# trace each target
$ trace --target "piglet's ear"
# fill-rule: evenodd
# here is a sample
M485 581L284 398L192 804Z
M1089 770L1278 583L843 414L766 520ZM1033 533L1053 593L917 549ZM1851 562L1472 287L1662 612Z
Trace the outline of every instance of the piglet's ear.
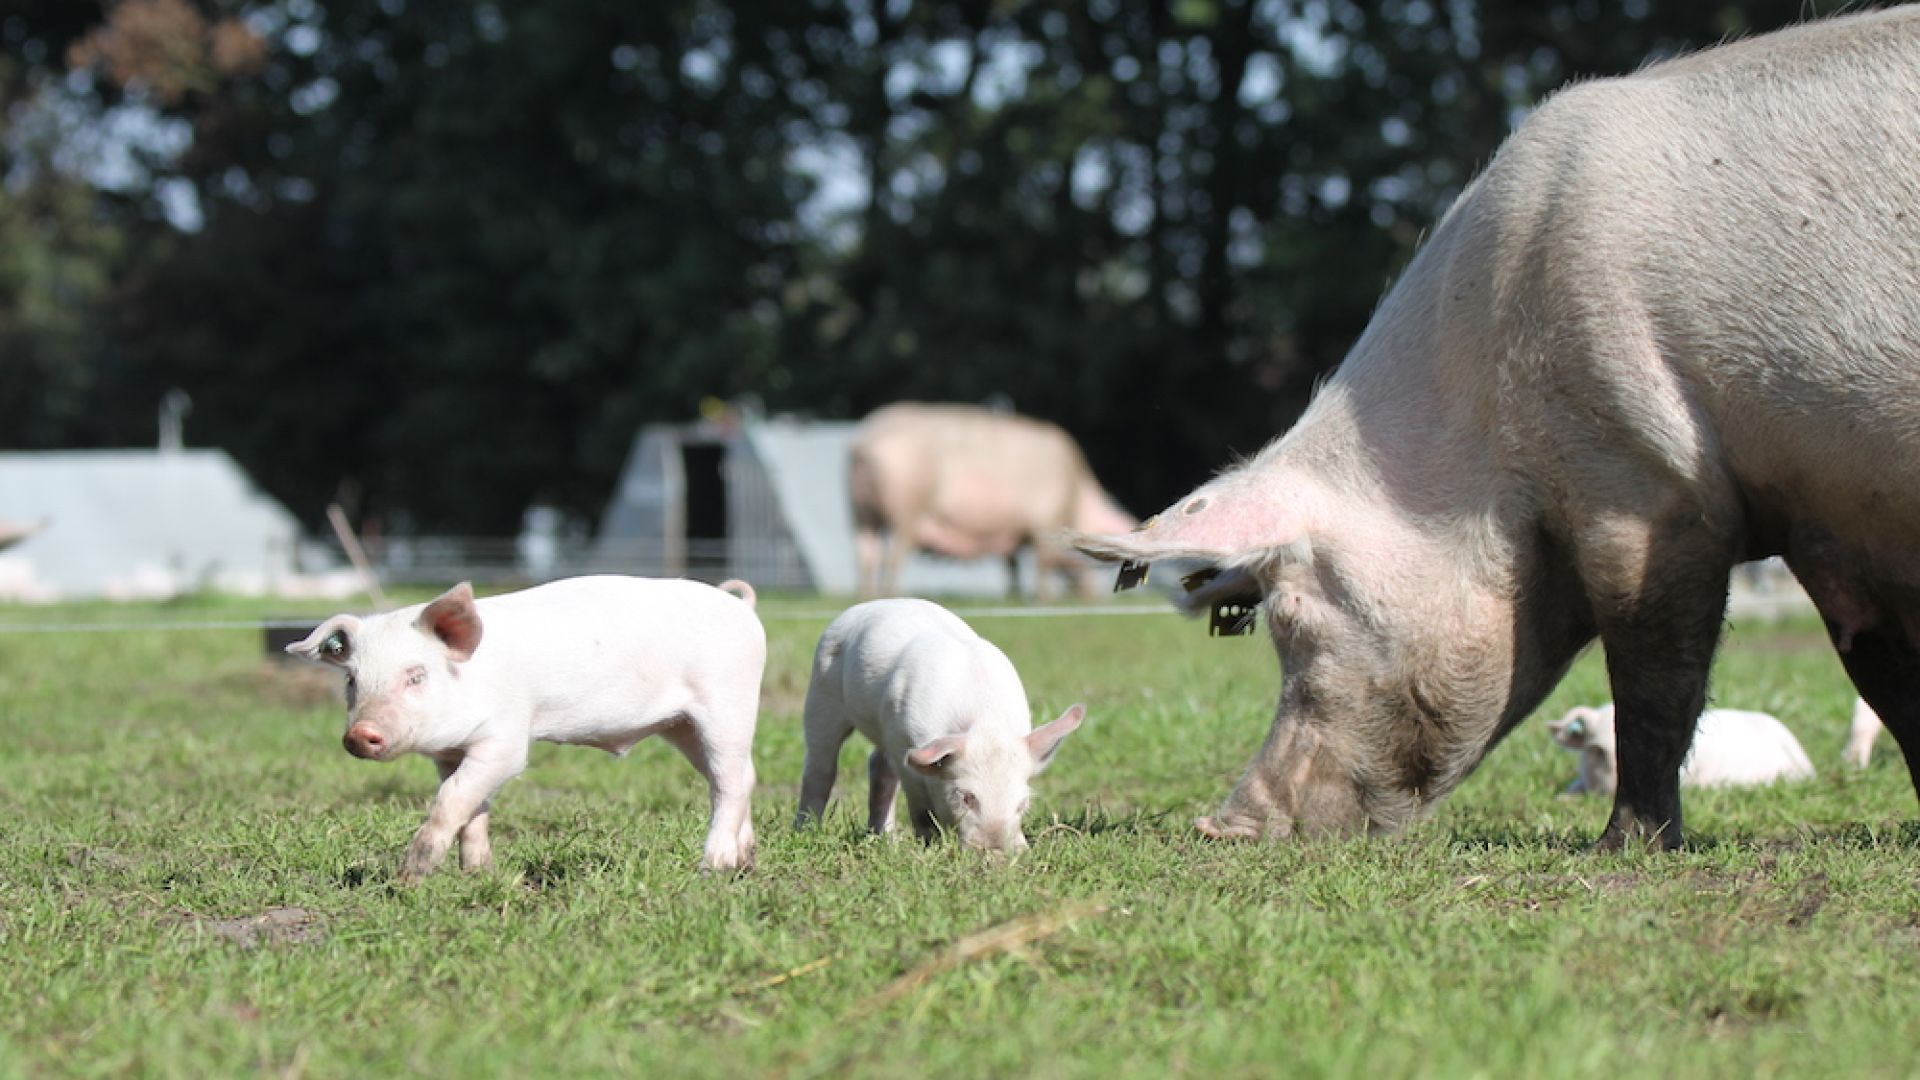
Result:
M1582 706L1571 709L1558 721L1550 722L1549 729L1556 742L1569 749L1576 750L1583 749L1594 742L1601 719L1600 709Z
M416 623L422 630L438 638L445 646L451 659L459 663L470 659L479 645L482 635L482 626L470 582L462 582L425 606Z
M906 766L924 775L937 778L943 776L947 767L952 764L964 747L964 736L947 736L933 741L923 746L909 750L903 758Z
M344 666L354 653L361 621L352 615L337 615L325 621L303 640L285 645L286 652L304 659Z
M1054 720L1030 732L1025 739L1034 761L1034 772L1038 773L1047 767L1056 751L1065 738L1079 727L1085 715L1085 705L1076 703Z

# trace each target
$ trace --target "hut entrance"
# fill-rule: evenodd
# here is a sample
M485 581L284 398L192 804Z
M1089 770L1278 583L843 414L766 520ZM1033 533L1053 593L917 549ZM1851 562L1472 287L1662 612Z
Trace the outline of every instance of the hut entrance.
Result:
M685 530L689 570L697 574L704 570L725 573L729 559L728 542L729 537L728 496L726 470L727 446L722 442L685 443L681 449L684 482Z

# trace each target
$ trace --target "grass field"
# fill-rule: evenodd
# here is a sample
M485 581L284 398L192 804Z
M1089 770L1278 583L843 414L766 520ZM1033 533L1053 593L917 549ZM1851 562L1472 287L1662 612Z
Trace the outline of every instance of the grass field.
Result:
M768 601L771 654L758 743L759 867L739 879L693 873L704 826L705 786L665 744L644 743L624 762L587 749L543 746L495 807L495 870L397 889L392 873L435 785L426 760L366 764L340 751L341 710L329 680L264 662L256 633L0 634L0 1075L277 1075L1038 1076L1911 1075L1920 1064L1920 837L1907 769L1888 743L1864 774L1838 767L1851 691L1814 626L1733 628L1716 679L1721 704L1772 710L1796 728L1822 775L1792 788L1689 796L1690 849L1670 856L1587 854L1607 805L1558 795L1574 765L1530 720L1428 821L1395 840L1254 845L1203 843L1188 824L1222 796L1268 728L1278 677L1265 637L1216 640L1174 616L974 620L1021 667L1038 713L1084 699L1091 715L1038 785L1027 856L1003 866L957 848L862 836L865 744L849 742L828 827L803 835L789 829L802 757L798 717L819 602ZM268 610L234 603L163 607L0 610L0 623L241 617ZM1585 656L1541 714L1606 697L1598 652Z

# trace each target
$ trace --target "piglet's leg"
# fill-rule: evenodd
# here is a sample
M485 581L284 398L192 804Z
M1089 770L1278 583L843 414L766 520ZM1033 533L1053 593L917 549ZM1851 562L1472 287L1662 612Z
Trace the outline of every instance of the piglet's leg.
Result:
M696 724L684 723L663 731L661 736L678 748L709 782L711 809L709 830L700 866L708 870L741 870L752 865L754 841L750 815L750 797L756 779L750 751L750 737L738 740L708 740Z
M461 870L469 872L483 869L492 864L492 858L488 828L491 800L482 803L478 812L460 829L458 836ZM446 759L436 759L436 765L443 785L457 769L462 759L458 756Z
M883 751L876 749L870 755L868 763L869 789L869 829L876 834L885 834L893 828L897 793L900 785L898 775L886 760Z
M838 757L842 746L853 730L853 725L848 721L836 678L817 669L809 686L804 706L803 721L805 756L799 808L794 822L797 829L823 819L837 775Z
M462 759L450 767L442 765L442 781L427 818L414 837L401 866L399 878L403 883L418 881L438 866L457 837L463 839L470 833L478 838L482 863L472 863L474 851L463 847L463 866L482 865L490 852L486 835L486 818L491 797L526 766L526 745L481 744L470 748Z

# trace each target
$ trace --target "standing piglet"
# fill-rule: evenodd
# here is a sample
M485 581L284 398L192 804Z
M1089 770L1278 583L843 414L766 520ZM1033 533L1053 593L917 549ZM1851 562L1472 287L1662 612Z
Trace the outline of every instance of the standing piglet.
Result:
M1004 654L949 611L925 600L897 599L866 602L847 610L827 628L817 648L805 708L806 761L797 827L821 818L835 781L839 749L856 728L877 746L869 759L869 826L877 834L892 829L896 792L904 789L916 835L928 840L943 826L967 845L1010 853L1027 848L1020 821L1028 806L1031 778L1047 766L1061 742L1081 724L1085 708L1077 703L1053 721L1031 731L1030 710L1020 677Z
M1880 717L1864 699L1856 698L1851 715L1848 740L1844 753L1845 760L1855 768L1864 769L1870 764L1874 744L1883 727Z
M348 716L344 747L356 757L383 761L411 751L434 759L442 781L426 821L409 846L399 877L413 881L434 870L458 836L463 870L490 863L487 824L491 797L524 768L533 740L591 746L621 757L640 740L658 733L689 758L710 784L712 810L702 867L734 870L752 862L753 834L748 811L755 776L750 754L766 648L751 588L739 581L715 587L691 581L599 576L576 578L478 601L464 581L430 603L370 617L336 615L286 651L345 669Z
M1699 788L1753 786L1813 778L1816 770L1799 742L1785 725L1769 714L1745 710L1711 709L1701 714L1679 777L1682 786ZM1566 791L1611 796L1617 791L1618 773L1614 704L1597 707L1576 707L1548 726L1553 738L1563 747L1580 755L1579 775Z

